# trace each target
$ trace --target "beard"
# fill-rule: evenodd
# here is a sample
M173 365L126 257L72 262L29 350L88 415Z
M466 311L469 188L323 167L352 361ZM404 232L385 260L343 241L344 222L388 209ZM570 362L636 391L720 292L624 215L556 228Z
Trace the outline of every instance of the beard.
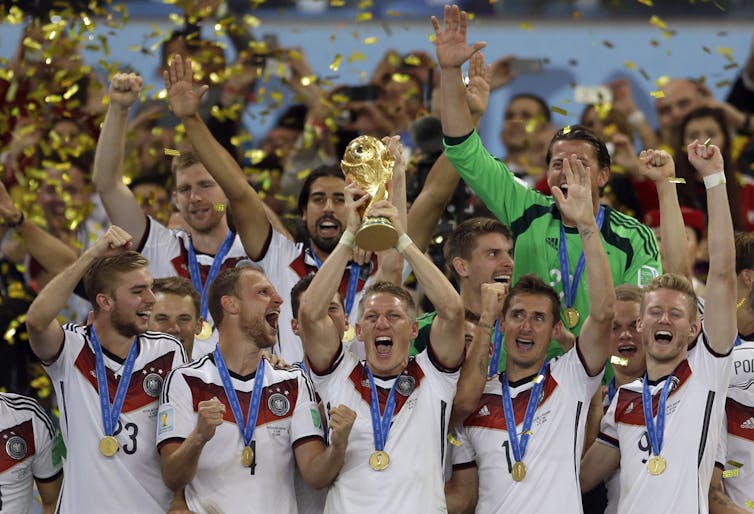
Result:
M338 243L343 232L343 227L339 220L333 216L327 216L327 215L318 219L312 230L307 227L307 231L310 239L318 249L329 254L334 250ZM317 227L325 220L329 221L337 225L338 232L334 237L325 238L318 235L317 231Z
M267 329L268 322L263 318L260 320L255 320L243 327L243 331L251 338L259 349L264 349L273 347L277 342L277 336L271 336Z
M119 334L125 337L134 337L144 332L142 328L137 325L134 321L126 319L116 310L111 313L110 320L112 326L116 331Z

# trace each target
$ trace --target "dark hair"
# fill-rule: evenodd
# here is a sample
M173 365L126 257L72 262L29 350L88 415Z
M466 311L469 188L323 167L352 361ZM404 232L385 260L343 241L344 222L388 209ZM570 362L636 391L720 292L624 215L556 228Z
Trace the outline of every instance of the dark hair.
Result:
M264 275L263 269L250 261L242 261L236 267L226 269L220 272L209 287L208 296L208 306L209 312L216 326L219 327L224 317L224 311L221 302L223 296L235 295L238 296L237 284L243 273L247 271L253 271Z
M476 241L479 236L491 233L499 233L507 239L512 240L512 234L509 228L497 219L482 217L475 217L467 220L458 225L446 240L443 247L443 253L447 268L456 279L460 279L455 269L452 264L452 260L458 256L469 261L472 253L476 246Z
M201 297L189 280L185 278L176 276L155 279L152 287L153 293L170 294L181 297L190 297L195 310L195 314L198 319L201 315Z
M726 118L722 109L703 106L690 111L681 122L679 130L679 147L675 149L676 161L676 176L686 179L688 186L678 188L679 201L683 205L702 209L707 215L706 192L699 187L694 187L693 183L701 185L701 180L696 179L697 173L689 161L683 137L688 124L692 121L702 118L711 118L716 122L722 134L723 142L720 146L720 151L724 161L724 171L726 179L726 189L733 223L736 230L742 230L744 226L744 220L741 208L740 189L734 167L734 161L731 154L731 148L732 142Z
M582 125L571 125L560 129L553 137L549 145L546 156L546 164L549 166L552 156L552 149L555 143L559 141L584 141L590 144L594 148L598 163L601 168L610 168L611 164L611 159L605 143L589 129Z
M363 316L364 306L367 300L373 295L381 293L386 293L394 296L402 301L406 313L410 319L416 318L416 306L412 296L405 288L386 281L377 281L364 292L358 304L358 316L359 320Z
M311 272L299 280L293 287L290 292L291 298L292 317L295 319L298 317L298 313L301 301L301 297L311 284L311 283L316 273ZM338 292L338 297L341 304L344 308L342 295Z
M746 269L754 269L754 232L743 232L735 235L735 253L736 257L735 266L736 275L737 274Z
M111 294L118 285L118 275L147 267L148 263L147 259L139 253L134 251L128 251L114 256L97 258L86 271L83 278L84 289L89 300L93 307L94 312L99 312L99 306L96 300L97 295L101 293L107 294Z
M301 191L298 198L298 210L300 215L303 215L307 205L313 183L318 179L324 177L334 177L339 178L345 181L345 177L338 163L331 165L322 165L311 171L304 181Z
M546 101L541 97L537 95L529 93L519 93L509 98L508 107L515 101L521 99L526 99L531 100L538 104L538 106L540 109L543 120L549 123L551 120L551 112L549 107Z
M551 307L551 311L553 318L553 327L560 319L561 302L557 292L549 285L544 282L539 276L530 273L521 276L514 286L510 290L504 301L503 310L503 317L505 317L514 298L521 295L531 295L544 296L550 299Z

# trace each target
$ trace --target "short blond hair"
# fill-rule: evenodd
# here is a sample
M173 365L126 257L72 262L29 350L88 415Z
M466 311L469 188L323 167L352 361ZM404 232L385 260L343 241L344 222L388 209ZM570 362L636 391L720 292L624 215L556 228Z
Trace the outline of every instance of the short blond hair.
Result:
M684 276L673 273L666 273L655 278L644 286L640 310L643 314L646 303L646 294L661 289L667 289L679 292L683 294L687 297L689 306L690 320L695 321L698 311L698 298L694 290L692 283Z

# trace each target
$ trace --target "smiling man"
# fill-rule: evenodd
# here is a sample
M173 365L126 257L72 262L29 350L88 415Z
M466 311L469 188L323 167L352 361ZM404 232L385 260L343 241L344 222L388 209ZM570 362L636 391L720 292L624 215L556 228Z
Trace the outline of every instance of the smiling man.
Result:
M64 465L64 472L69 478L64 485L57 512L76 513L92 508L96 498L96 511L118 513L139 512L156 514L167 511L172 496L161 480L156 446L157 400L161 391L164 378L173 368L186 362L185 355L179 342L171 336L147 331L150 313L155 301L152 291L152 279L146 258L129 250L132 237L119 227L111 226L106 234L87 250L65 271L54 278L39 294L29 309L26 320L31 348L44 365L52 381L61 413L61 429L68 455ZM55 317L81 278L94 309L92 324L88 326L66 325L61 327Z
M329 303L322 299L332 298L354 247L354 234L361 220L357 209L368 200L367 194L352 203L351 194L361 194L352 183L345 189L348 216L347 229L303 296L299 310L299 327L315 385L326 407L343 403L358 412L343 470L328 492L325 513L376 512L441 512L446 510L443 488L443 466L445 458L447 429L464 347L464 311L461 299L439 269L417 248L406 234L396 208L385 201L376 203L367 214L387 217L400 234L396 247L411 266L420 285L437 310L432 326L427 349L409 359L409 344L417 334L416 309L411 295L401 287L385 282L378 282L367 290L358 305L357 338L365 344L366 360L362 361L341 344L341 329L328 314Z
M493 157L484 147L474 127L467 102L461 67L473 54L485 46L483 42L467 47L466 30L466 15L455 6L446 6L444 30L437 21L435 43L438 62L441 68L442 120L446 155L460 175L498 218L511 228L516 245L513 284L522 275L533 273L541 277L554 287L563 300L561 318L567 328L577 335L580 331L590 308L583 265L583 248L573 220L564 215L553 198L536 192L517 179L507 166ZM591 191L593 208L610 265L610 273L615 284L627 283L642 286L658 275L661 270L656 240L649 228L632 218L599 203L600 190L608 183L611 161L605 144L590 131L582 126L570 126L558 131L550 143L546 157L549 188L560 187L568 194L562 163L575 154L591 174Z
M195 337L200 334L202 326L202 320L199 313L201 298L199 294L194 288L190 281L181 277L163 277L155 280L153 284L153 292L155 296L155 301L150 318L150 330L167 333L179 339L189 359L194 360L212 351L213 347L209 348L205 345L195 345Z
M642 378L620 388L603 419L599 437L586 454L582 467L582 484L586 490L620 466L621 493L617 513L654 512L706 512L708 508L708 492L722 425L728 382L731 371L731 349L736 338L736 283L733 227L726 192L722 157L718 148L695 141L688 146L689 161L704 178L709 208L709 243L710 265L705 298L704 323L700 322L694 290L687 278L669 273L652 281L645 289L638 328L646 352L647 372Z

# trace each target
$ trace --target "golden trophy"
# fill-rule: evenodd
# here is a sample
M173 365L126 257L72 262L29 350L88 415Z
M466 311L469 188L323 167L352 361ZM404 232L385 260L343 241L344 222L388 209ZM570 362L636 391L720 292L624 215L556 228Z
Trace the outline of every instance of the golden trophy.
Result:
M394 163L394 159L384 144L377 138L364 135L353 139L348 145L341 163L341 169L348 178L372 196L370 202L362 212L362 222L355 236L355 241L358 247L368 251L382 251L395 247L398 239L398 234L388 218L380 216L363 216L375 202L388 199L386 184L391 180Z

